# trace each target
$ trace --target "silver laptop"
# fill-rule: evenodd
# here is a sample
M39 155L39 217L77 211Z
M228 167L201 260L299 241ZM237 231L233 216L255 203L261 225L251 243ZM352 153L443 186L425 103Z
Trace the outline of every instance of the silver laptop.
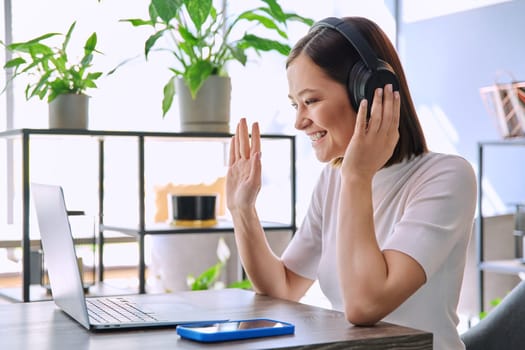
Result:
M139 295L120 297L90 297L86 298L77 261L73 238L68 217L62 186L32 183L31 192L36 211L41 237L45 263L47 267L52 295L56 305L73 319L89 330L100 330L149 327L165 327L185 323L224 320L211 312L184 300L181 296L171 295L165 298L157 296L153 298L147 295Z

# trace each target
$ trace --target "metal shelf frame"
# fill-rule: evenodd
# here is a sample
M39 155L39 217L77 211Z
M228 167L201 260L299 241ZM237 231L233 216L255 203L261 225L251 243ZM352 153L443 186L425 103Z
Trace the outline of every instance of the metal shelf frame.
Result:
M495 141L486 141L478 142L477 148L478 150L478 170L477 175L478 197L477 201L478 217L476 228L477 247L476 248L477 255L478 281L478 288L479 308L480 312L485 310L484 299L484 272L487 271L510 274L518 274L525 271L525 265L515 259L492 261L486 261L484 258L484 218L482 205L483 201L483 191L482 184L484 173L484 149L488 147L525 147L525 138L512 138L508 139Z
M158 233L170 234L198 233L204 230L199 228L183 229L166 226L152 228L146 225L145 212L145 145L146 139L178 139L190 141L203 141L220 140L228 143L233 135L226 133L183 133L161 132L125 131L54 129L13 129L0 132L0 138L7 139L21 139L22 155L22 224L21 245L23 254L22 261L22 294L21 301L26 302L31 301L30 294L30 250L31 246L30 233L30 154L31 136L46 135L53 137L66 136L80 136L96 138L98 143L98 219L99 223L98 242L98 254L99 262L98 281L104 281L104 263L103 259L104 243L104 231L115 231L136 237L139 249L138 274L139 283L138 292L142 294L146 292L145 270L145 235ZM137 139L138 176L138 227L113 226L104 224L104 192L105 162L105 141L106 137L133 137ZM261 139L275 139L288 140L290 144L290 175L291 179L290 208L291 222L286 224L262 223L266 230L277 230L288 229L295 233L296 229L296 170L295 166L296 158L296 144L294 135L262 134ZM233 226L227 223L212 227L205 228L206 232L233 232Z

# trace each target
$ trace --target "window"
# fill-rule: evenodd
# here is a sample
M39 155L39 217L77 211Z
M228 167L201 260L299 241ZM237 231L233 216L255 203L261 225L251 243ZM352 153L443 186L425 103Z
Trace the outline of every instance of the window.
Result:
M115 74L103 77L97 81L98 88L90 91L90 129L165 131L178 131L178 114L176 103L164 119L161 110L162 88L169 77L163 57L157 56L147 63L142 56L144 42L150 33L118 20L126 18L141 18L145 16L149 1L86 1L50 0L43 2L32 0L5 0L0 13L4 19L4 8L11 8L12 42L24 41L47 32L58 32L65 33L73 21L78 21L69 46L80 53L81 46L94 30L98 36L98 48L104 54L95 56L93 63L96 69L107 72L132 56L137 58L118 68ZM297 133L293 127L294 114L287 97L287 85L284 67L285 58L269 54L262 58L250 60L246 67L231 63L229 69L232 79L232 128L241 117L260 122L263 133ZM395 42L395 21L385 1L324 1L321 7L318 2L298 0L280 1L286 10L316 19L332 16L360 15L368 17L378 22ZM323 165L316 160L306 137L298 134L297 161L297 210L299 223L307 208L312 188ZM13 128L47 128L47 102L36 99L26 101L24 95L25 82L18 78L12 86L13 96L13 112L8 112L13 118ZM32 174L37 178L50 178L50 158L45 155L56 153L60 145L43 146L33 158L45 172ZM4 142L0 146L0 160L10 169L20 169L20 158L17 154L11 159L6 146ZM303 25L295 24L289 28L290 41L294 44L308 29ZM3 196L0 208L2 213L8 213L7 207L20 206L20 193L15 193L14 198L8 199ZM238 2L231 1L228 5L231 12L257 5L255 0ZM281 170L272 168L272 155L264 152L263 165L268 174ZM60 151L73 158L75 153L88 146L79 143L75 149ZM62 172L62 181L78 181L77 176ZM6 187L9 170L0 173L1 187ZM7 112L6 94L1 94L0 109ZM3 214L0 220L0 227L10 220ZM93 191L94 187L90 185L76 191ZM0 128L5 129L9 126L2 117ZM169 154L159 154L162 160L169 161ZM273 201L272 196L261 195L261 199ZM90 175L85 181L91 181L95 175L87 171ZM1 28L2 40L8 34ZM6 58L3 54L0 60L2 67ZM123 159L117 155L113 161L118 162ZM6 81L2 75L2 85Z

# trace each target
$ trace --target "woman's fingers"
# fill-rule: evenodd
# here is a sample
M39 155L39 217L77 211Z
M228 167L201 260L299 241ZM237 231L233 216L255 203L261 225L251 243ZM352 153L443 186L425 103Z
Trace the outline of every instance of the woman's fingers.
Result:
M230 141L229 160L229 166L232 166L236 160L236 138L237 140L236 134L234 137L233 135Z
M381 128L384 111L383 110L383 88L377 88L374 93L374 96L372 104L370 107L371 108L370 119L368 122L368 130L377 133Z
M389 132L395 113L393 109L394 98L393 97L393 88L392 84L387 84L384 89L383 108L383 118L382 122L384 125L383 127L385 132Z
M401 105L400 95L399 91L394 91L393 96L394 100L393 105L394 116L393 121L391 127L391 131L398 132L399 127L400 115L400 103Z
M232 165L236 160L243 159L248 159L256 153L260 153L261 149L260 132L259 125L256 121L252 126L251 142L250 146L250 136L248 133L248 129L246 119L242 118L240 122L238 123L236 128L236 132L232 139L230 143L230 159L229 164Z
M367 122L366 118L368 107L368 102L365 98L360 102L356 119L356 125L355 129L359 132L366 133L367 126Z
M239 149L240 157L243 159L248 159L250 154L250 145L249 140L247 123L245 118L242 118L239 124Z
M238 123L236 129L235 138L234 136L235 142L235 146L234 150L235 160L237 160L241 158L240 149L240 123Z
M261 152L261 147L260 132L259 125L256 121L252 126L251 143L251 153L250 153L252 156L256 154Z

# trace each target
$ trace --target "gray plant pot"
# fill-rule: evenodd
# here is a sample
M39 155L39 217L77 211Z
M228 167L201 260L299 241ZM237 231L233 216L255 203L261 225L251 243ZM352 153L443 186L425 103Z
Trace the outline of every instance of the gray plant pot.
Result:
M65 95L60 95L55 99L49 103L49 128L54 129L54 128L65 129L88 129L89 115L89 96L82 94L63 94Z
M230 133L230 111L231 89L231 79L228 77L210 76L199 90L195 99L193 99L189 90L183 79L177 79L176 84L176 92L179 100L180 116L180 124L181 132L217 132Z

